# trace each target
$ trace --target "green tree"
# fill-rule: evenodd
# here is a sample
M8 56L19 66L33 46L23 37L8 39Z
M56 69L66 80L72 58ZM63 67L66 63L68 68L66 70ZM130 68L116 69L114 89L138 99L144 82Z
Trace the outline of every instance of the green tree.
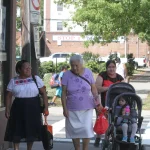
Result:
M149 25L150 19L150 0L56 0L57 3L64 3L68 6L69 4L73 4L75 6L76 10L72 18L74 22L83 27L84 31L83 36L88 35L92 35L92 39L89 39L88 44L86 41L86 45L87 47L89 43L95 44L93 43L102 43L111 42L116 39L120 36L128 36L132 28L136 34L138 34L141 39L148 41L150 41L150 34L149 36L150 29Z
M150 28L149 24L150 20L150 0L142 0L142 3L140 8L138 21L137 24L134 29L136 34L138 34L140 39L143 41L147 41L147 42L150 47Z
M83 59L85 62L86 63L90 61L93 61L98 62L99 58L99 54L94 54L91 52L85 51L87 52L82 53Z
M40 0L40 8L41 20L41 26L43 26L44 22L44 0Z
M16 29L18 32L21 28L21 23L22 25L21 18L20 16L16 16ZM16 1L17 9L21 7L21 0L18 0ZM17 12L17 11L16 10L16 12Z

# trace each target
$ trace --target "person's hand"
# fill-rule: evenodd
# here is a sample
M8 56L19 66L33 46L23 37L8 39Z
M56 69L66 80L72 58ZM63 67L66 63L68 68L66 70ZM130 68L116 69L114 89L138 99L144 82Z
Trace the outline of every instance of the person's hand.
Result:
M8 119L10 116L10 112L7 108L5 111L5 117Z
M106 87L106 91L108 91L109 87Z
M104 108L103 107L100 103L99 105L97 105L96 109L98 112L102 112L100 111Z
M45 116L48 116L49 115L49 111L48 108L45 108L43 112L44 117Z
M67 119L69 116L69 114L67 109L66 109L64 111L63 109L63 114Z

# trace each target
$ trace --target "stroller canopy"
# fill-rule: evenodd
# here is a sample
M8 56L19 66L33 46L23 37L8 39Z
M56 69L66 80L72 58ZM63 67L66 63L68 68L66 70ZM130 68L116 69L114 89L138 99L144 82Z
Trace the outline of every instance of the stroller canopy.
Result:
M109 88L106 94L106 101L105 106L110 107L108 108L112 108L112 105L114 101L115 97L123 93L135 93L135 90L133 86L127 83L123 82L119 82L119 83L112 84Z

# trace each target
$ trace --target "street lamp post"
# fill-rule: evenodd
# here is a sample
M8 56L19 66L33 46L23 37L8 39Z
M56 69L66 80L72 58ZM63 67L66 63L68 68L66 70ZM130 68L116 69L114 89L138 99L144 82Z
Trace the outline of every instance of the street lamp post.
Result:
M139 58L139 38L137 36L137 58Z

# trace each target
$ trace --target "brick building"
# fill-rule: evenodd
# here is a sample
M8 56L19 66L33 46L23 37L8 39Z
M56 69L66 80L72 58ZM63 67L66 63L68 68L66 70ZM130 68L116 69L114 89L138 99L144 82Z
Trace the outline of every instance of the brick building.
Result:
M62 5L54 3L54 0L45 0L44 3L44 30L46 33L47 49L47 56L51 53L58 52L75 52L82 53L85 51L90 51L96 54L100 54L100 56L105 56L109 54L111 52L118 52L122 55L124 55L126 50L127 53L133 53L135 57L139 57L146 56L149 54L149 48L147 44L146 43L142 43L139 41L137 36L130 35L127 42L121 38L116 41L109 44L104 45L96 44L94 46L90 46L87 48L85 48L84 43L85 39L84 39L80 36L83 31L83 30L80 26L76 25L75 26L71 20L71 14L72 14L74 10L73 6L66 8ZM64 23L67 23L68 25L67 27L63 27Z

